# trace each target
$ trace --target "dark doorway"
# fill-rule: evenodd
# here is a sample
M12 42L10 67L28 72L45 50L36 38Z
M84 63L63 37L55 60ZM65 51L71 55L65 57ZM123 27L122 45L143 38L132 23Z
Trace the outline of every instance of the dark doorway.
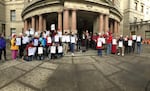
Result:
M96 20L97 14L92 12L84 11L77 11L77 26L78 34L81 35L82 35L83 31L89 30L88 31L93 33L93 29L94 21Z
M49 13L45 15L46 21L46 28L47 30L51 30L51 24L55 24L55 28L57 31L58 23L58 14L56 13L50 13L49 15Z

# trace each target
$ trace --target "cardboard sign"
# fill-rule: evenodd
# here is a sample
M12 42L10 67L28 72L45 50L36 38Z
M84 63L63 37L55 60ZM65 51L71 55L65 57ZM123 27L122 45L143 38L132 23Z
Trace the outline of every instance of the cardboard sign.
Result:
M123 41L119 41L119 45L117 46L122 47L123 47Z
M43 54L43 47L38 47L38 54Z
M16 45L20 46L21 44L21 38L16 38Z
M128 40L128 46L132 46L132 40Z
M113 45L117 45L117 40L115 39L113 39L112 42Z
M56 46L51 46L51 50L50 50L52 54L55 54L56 52Z
M63 47L62 46L58 46L58 53L63 53Z

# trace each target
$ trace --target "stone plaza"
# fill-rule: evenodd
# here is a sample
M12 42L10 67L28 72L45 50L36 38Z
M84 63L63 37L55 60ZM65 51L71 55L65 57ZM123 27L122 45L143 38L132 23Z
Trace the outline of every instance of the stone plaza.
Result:
M92 50L87 51L89 52L81 53L76 53L74 57L70 56L70 54L67 55L60 59L38 61L34 60L30 62L22 61L24 60L19 59L16 61L8 60L10 61L2 62L0 64L0 91L150 91L150 70L149 72L150 66L150 50L149 52L150 47L149 45L145 45L147 46L144 46L143 53L139 55L138 54L134 54L126 55L123 57L115 55L110 55L108 56L104 55L101 57L96 56L96 51Z

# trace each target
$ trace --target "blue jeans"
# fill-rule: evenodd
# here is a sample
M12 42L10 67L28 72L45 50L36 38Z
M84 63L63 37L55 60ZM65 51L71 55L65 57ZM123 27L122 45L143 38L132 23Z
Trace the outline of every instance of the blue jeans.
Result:
M141 48L142 46L140 42L137 42L137 53L140 54L141 52Z
M111 42L110 44L107 44L107 55L111 53L112 46Z
M102 49L98 49L98 56L102 56Z
M71 48L71 52L74 53L74 49L75 45L74 43L71 43L70 48Z

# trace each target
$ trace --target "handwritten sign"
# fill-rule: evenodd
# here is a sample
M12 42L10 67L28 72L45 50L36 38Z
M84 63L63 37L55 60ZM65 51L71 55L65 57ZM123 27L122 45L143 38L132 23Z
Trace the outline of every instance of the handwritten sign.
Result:
M16 38L16 45L20 46L21 44L21 38Z
M51 53L54 54L56 53L56 46L51 46Z
M58 46L58 53L63 53L63 47L62 46Z
M112 42L113 45L117 45L117 40L115 39L113 39Z
M43 54L43 47L38 47L38 54Z
M123 41L119 41L119 45L117 46L122 47L123 47Z

